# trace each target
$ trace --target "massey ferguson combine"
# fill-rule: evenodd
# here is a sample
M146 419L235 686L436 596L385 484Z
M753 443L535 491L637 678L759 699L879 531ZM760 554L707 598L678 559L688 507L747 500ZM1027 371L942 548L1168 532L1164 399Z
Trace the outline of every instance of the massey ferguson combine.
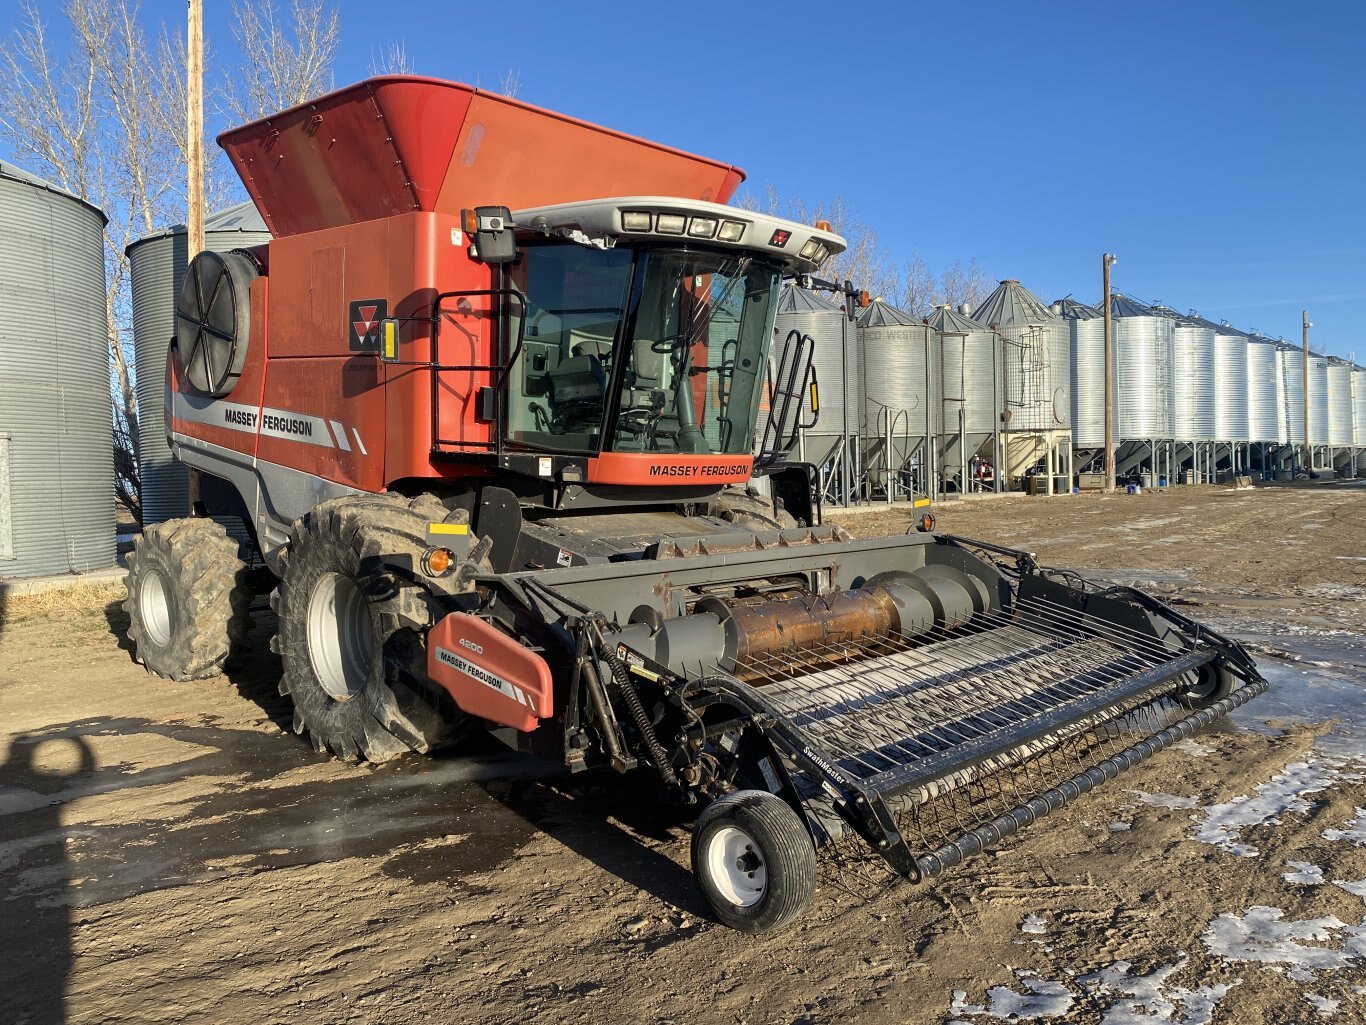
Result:
M1043 569L1026 553L926 531L862 541L734 489L750 480L755 436L779 405L767 379L776 297L784 277L812 275L845 244L831 232L724 205L743 177L739 170L451 82L383 76L222 135L223 145L275 238L266 247L196 256L181 295L167 373L167 423L173 452L199 475L201 516L149 526L130 559L128 609L138 657L153 673L182 681L216 674L247 629L252 593L270 592L294 725L320 752L373 761L443 746L473 727L495 729L518 746L562 759L570 769L642 774L697 815L691 856L700 887L721 921L748 932L774 928L802 911L815 886L819 848L864 848L911 880L928 880L1259 694L1266 686L1242 648L1143 593ZM255 540L247 561L211 515L241 517Z

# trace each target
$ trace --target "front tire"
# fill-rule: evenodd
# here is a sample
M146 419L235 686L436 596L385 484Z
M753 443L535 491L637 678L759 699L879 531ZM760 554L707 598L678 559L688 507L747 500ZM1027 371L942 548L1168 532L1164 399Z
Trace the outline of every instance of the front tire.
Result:
M768 931L786 924L807 907L815 890L817 867L815 849L807 829L793 808L776 795L758 790L742 790L720 797L703 811L694 828L691 852L693 870L701 891L721 923L750 934Z
M1237 677L1223 665L1216 661L1211 661L1186 674L1182 679L1183 689L1175 695L1176 701L1184 707L1195 710L1206 708L1230 695L1237 684Z
M251 626L249 607L253 594L247 582L247 569L238 554L238 546L219 523L207 518L179 518L147 526L129 556L125 583L129 595L123 606L129 617L128 635L134 643L135 658L155 675L180 682L218 676L236 644L243 642Z
M416 575L424 549L426 522L443 519L447 511L429 496L409 501L398 496L345 497L322 503L295 524L287 551L281 555L282 581L272 600L280 621L274 645L282 660L280 692L294 701L294 732L307 733L315 749L350 760L384 761L409 751L425 753L453 742L468 721L446 694L427 682L421 635L411 626L413 610L423 607L412 595L421 588Z

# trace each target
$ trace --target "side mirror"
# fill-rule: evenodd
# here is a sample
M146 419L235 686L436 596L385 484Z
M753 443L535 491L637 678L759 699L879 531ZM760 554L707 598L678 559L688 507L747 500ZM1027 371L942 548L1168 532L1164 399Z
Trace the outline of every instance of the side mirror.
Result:
M399 356L399 320L391 318L380 320L379 328L380 332L379 359L385 363L397 363Z
M463 231L472 238L476 259L484 263L497 264L514 262L517 257L514 230L508 207L494 206L484 206L471 209L463 209L461 213L461 223Z

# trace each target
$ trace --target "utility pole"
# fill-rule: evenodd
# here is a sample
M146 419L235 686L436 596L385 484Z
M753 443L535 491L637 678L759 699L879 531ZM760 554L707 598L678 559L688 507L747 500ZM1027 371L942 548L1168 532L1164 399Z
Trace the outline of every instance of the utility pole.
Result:
M1114 434L1112 329L1110 269L1117 259L1113 254L1105 253L1102 260L1103 280L1104 353L1104 403L1105 489L1107 493L1113 493L1116 487L1115 447Z
M192 261L204 249L204 158L202 142L203 136L203 55L202 0L188 0L187 77L187 157L188 171L187 194L187 260ZM187 475L189 514L194 515L201 499L200 478L197 470L190 469Z
M1308 318L1307 309L1302 311L1302 347L1303 351L1302 368L1303 379L1302 383L1303 401L1303 431L1305 451L1305 469L1310 478L1314 477L1312 449L1310 434L1309 419L1310 406L1309 395L1309 359L1308 330L1312 325Z
M204 248L204 206L203 99L203 55L202 0L188 0L187 134L188 174L187 256L190 261Z

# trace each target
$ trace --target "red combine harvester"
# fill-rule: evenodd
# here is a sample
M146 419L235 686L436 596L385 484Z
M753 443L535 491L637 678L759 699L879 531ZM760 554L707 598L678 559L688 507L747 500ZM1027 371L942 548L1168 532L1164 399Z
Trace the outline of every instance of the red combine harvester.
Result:
M1244 702L1266 687L1243 649L1142 593L1039 568L1028 554L931 532L860 541L819 524L795 487L786 510L748 493L756 436L791 438L810 380L793 355L770 381L775 300L784 277L809 277L845 243L827 231L724 205L744 176L737 169L450 82L394 76L371 79L219 138L275 238L265 247L195 257L182 292L168 364L167 421L172 450L200 479L198 515L148 527L130 559L128 608L138 659L156 674L184 681L216 674L247 630L252 593L270 592L294 726L321 751L374 761L444 745L474 726L498 730L517 746L561 758L570 769L646 773L680 803L698 808L692 862L703 892L723 922L753 932L794 917L812 896L819 847L861 843L910 879L929 879ZM211 516L242 518L254 542L244 554Z

